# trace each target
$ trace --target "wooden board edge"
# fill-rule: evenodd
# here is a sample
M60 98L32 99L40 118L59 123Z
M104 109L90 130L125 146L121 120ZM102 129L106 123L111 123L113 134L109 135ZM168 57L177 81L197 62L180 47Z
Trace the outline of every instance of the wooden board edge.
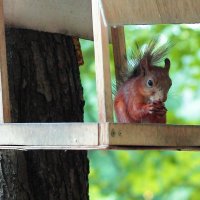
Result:
M98 124L96 123L38 123L6 123L4 124L0 124L0 149L2 145L3 146L60 146L99 146L99 141Z
M109 123L99 123L99 145L104 145L108 146L109 144Z
M118 84L122 81L123 77L122 77L124 73L125 75L127 71L127 67L126 50L125 37L124 28L123 26L120 26L116 27L111 27L112 44L113 48L114 62L115 66L115 70L116 84L116 89L118 89L117 87L121 86Z
M166 1L164 0L126 0L123 1L119 0L111 0L109 1L105 0L101 0L102 8L105 17L109 26L132 25L137 25L170 24L189 24L200 23L199 12L199 2L196 0L175 0L177 1L171 0Z
M148 150L152 151L156 150L157 152L157 150L164 151L200 151L200 146L126 146L120 145L122 146L118 145L109 145L107 149L110 150L140 150L144 151Z
M200 146L200 126L184 125L175 125L153 124L129 124L109 123L109 146L128 146L133 148L142 147L167 148L175 148L179 149L188 148L195 148Z
M0 77L1 75L0 80L1 81L0 88L1 92L0 93L0 97L2 102L0 106L1 106L0 112L1 111L3 110L3 119L4 120L0 119L1 122L11 122L10 103L9 91L8 76L7 60L6 53L5 29L4 18L3 0L0 0ZM1 117L2 119L2 116Z
M16 145L8 146L10 145L6 145L4 146L0 146L0 150L18 150L22 151L33 150L104 150L108 149L108 146L106 145L87 146L30 146L32 145L28 146L29 145L25 146L20 146Z
M100 9L99 0L92 0L92 7L93 25L94 43L95 53L95 57L96 79L97 95L98 99L98 105L99 121L100 123L113 122L113 109L112 94L111 83L110 66L109 45L108 33L108 29L103 22L103 21Z

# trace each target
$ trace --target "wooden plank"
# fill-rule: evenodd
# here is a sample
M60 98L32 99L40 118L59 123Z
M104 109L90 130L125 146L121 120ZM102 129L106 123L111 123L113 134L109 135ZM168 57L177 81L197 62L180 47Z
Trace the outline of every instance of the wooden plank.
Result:
M2 95L1 73L0 73L0 123L3 123L4 120L3 118L3 96ZM1 72L1 71L0 71Z
M0 124L0 146L36 146L47 148L50 146L53 148L60 148L68 146L69 148L78 147L84 147L82 146L91 147L98 146L99 144L98 128L98 124L92 123L88 124L82 123L22 123L16 124L9 123L5 124Z
M10 111L10 107L9 90L8 79L7 62L6 54L5 35L5 31L3 7L3 0L0 0L0 122L10 122L11 120ZM2 114L2 110L3 112L3 117Z
M65 34L68 35L77 36L81 38L89 39L91 40L93 38L92 23L91 0L4 0L5 19L6 25L13 27L29 29L40 31Z
M107 145L108 147L109 143L109 123L99 123L99 144L102 145Z
M127 66L126 51L125 38L124 31L124 27L122 26L118 26L120 27L111 27L112 42L113 48L114 60L115 66L115 70L116 82L118 83L117 86L120 86L120 82L122 79L122 75L127 72ZM117 87L116 89L118 89Z
M99 124L93 123L23 123L20 124L9 123L5 124L0 124L0 149L9 149L24 150L37 149L72 150L80 149L84 150L95 149L103 150L107 149L120 150L122 149L127 150L196 150L200 151L200 126L165 125L157 124L125 124L103 123Z
M69 146L71 145L62 146L58 145L54 146L27 146L11 145L13 146L6 145L8 146L4 145L6 146L0 146L1 151L2 150L4 149L25 151L30 150L104 150L108 149L108 146L104 145L100 145L88 146L87 145L81 146Z
M200 23L200 0L122 0L124 1L118 0L102 0L103 12L107 21L108 25L113 26L117 25L140 24L166 24L171 23L169 24L184 23Z
M200 126L195 126L173 125L151 124L115 124L111 123L109 127L109 145L122 146L132 146L147 147L145 146L154 147L176 147L174 148L181 147L200 147Z
M100 10L99 0L92 0L92 5L93 25L94 43L95 51L95 55L96 77L96 81L98 104L99 118L99 122L103 123L108 122L112 122L113 120L113 105L112 101L111 82L110 70L109 59L109 48L108 33L108 29L103 22L103 21Z
M173 150L178 151L200 151L200 146L194 147L186 147L188 146L176 147L160 146L117 146L111 145L106 148L108 150L148 150L152 151L157 150L165 150L170 151L168 150L175 151Z

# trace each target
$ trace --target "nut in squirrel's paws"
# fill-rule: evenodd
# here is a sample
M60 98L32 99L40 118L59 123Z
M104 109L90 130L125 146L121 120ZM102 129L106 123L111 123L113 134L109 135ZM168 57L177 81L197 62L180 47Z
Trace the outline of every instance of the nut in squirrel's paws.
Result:
M153 102L153 103L149 105L149 114L155 114L161 116L165 115L167 111L167 110L163 102L157 101L158 102Z

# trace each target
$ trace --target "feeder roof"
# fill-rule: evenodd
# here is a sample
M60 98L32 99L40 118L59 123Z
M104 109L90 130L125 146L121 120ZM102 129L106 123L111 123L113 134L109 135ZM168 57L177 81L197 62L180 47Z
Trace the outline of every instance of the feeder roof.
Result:
M64 33L62 34L77 36L81 38L89 39L93 39L92 20L92 8L91 4L92 0L4 0L4 5L5 21L7 25L14 27L23 28L56 33ZM132 24L156 24L179 23L200 23L200 1L196 0L122 0L99 0L99 2L103 19L105 25L112 26Z
M62 34L77 36L81 38L89 39L93 39L92 22L92 15L91 0L4 0L4 10L5 22L7 26L30 29L48 32L59 33L64 33Z

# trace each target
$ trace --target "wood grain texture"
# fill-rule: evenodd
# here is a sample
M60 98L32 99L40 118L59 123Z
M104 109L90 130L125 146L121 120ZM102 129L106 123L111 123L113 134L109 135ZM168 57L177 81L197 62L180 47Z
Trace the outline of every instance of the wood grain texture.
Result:
M5 20L6 24L10 27L30 29L35 30L47 32L58 33L75 36L91 40L93 38L92 27L92 19L91 4L91 0L30 0L4 0Z
M166 24L171 23L169 24L184 23L200 23L200 0L122 0L124 1L118 0L102 0L103 10L107 22L110 26L132 24Z
M85 150L83 151L92 150L103 150L110 149L108 145L100 145L88 146L86 145L82 146L78 145L78 146L73 145L75 146L68 145L70 146L57 146L59 145L53 146L35 146L37 145L32 146L28 145L30 146L24 145L26 146L12 145L2 145L4 146L0 146L0 149L3 150L15 150L19 151L36 150L72 150L70 151L77 150ZM111 149L113 147L112 145Z
M109 123L99 123L99 145L102 146L102 145L106 147L107 146L108 148L109 144Z
M111 145L105 149L110 150L108 149L113 150L148 150L149 151L154 150L152 151L157 150L165 150L170 151L168 150L175 151L200 151L200 146L191 147L189 146L176 146L178 147L174 146L173 147L169 146L134 146L118 145L120 146L116 145Z
M31 123L27 124L0 124L0 149L7 149L28 150L32 149L71 150L108 149L118 150L122 149L127 150L195 150L200 150L200 126L171 125L151 124L125 124L103 123L86 124L74 123L52 123L50 124L46 123L38 124Z
M58 146L97 146L98 144L98 124L68 123L29 123L25 124L21 123L17 124L11 123L13 124L0 124L0 145L21 146L53 146L51 147Z
M92 27L92 23L91 0L50 0L39 0L35 1L27 0L4 0L5 16L6 24L12 27L32 29L34 30L71 35L81 37L79 38L93 39ZM105 13L107 11L106 17L110 25L139 24L171 23L193 23L200 22L200 4L199 0L122 0L103 0Z
M115 70L116 82L118 83L117 85L118 87L122 79L122 74L126 73L127 71L127 66L126 51L125 36L124 31L124 27L122 26L118 26L120 27L111 27L112 42L113 48L114 60L115 66Z
M109 145L126 146L138 146L142 147L142 146L146 147L150 146L151 147L200 147L200 126L193 126L175 125L143 124L110 124L109 131Z
M3 0L0 0L0 122L9 122L11 121L10 110L10 101L9 94L8 77L8 73L6 55L5 34L5 30L3 6Z
M113 120L113 107L112 98L111 85L110 66L109 61L110 63L109 50L108 31L108 27L105 26L103 22L100 10L99 1L97 0L92 0L92 4L93 24L94 44L95 50L95 56L96 78L96 84L97 90L98 106L99 118L99 122L103 123L108 122L112 122Z

